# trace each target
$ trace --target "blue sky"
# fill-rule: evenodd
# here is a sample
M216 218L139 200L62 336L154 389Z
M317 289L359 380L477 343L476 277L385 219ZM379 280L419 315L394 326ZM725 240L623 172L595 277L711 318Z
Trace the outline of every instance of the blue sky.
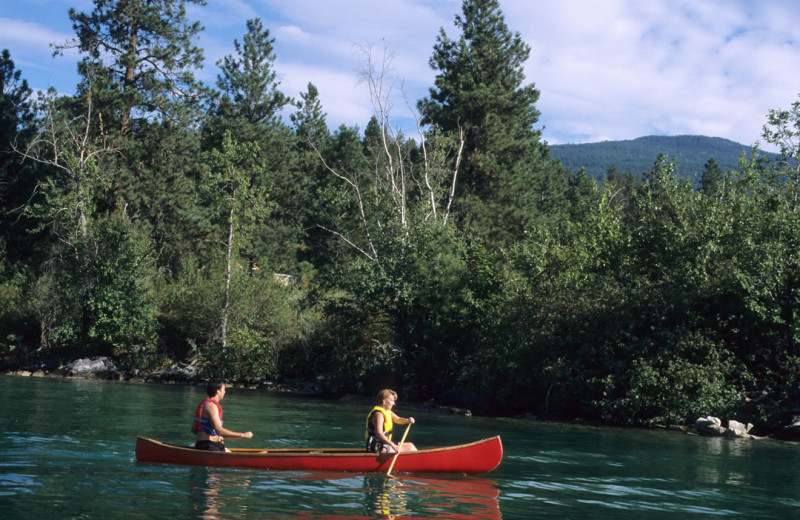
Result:
M531 56L525 67L526 77L542 92L538 105L544 139L553 144L629 139L645 135L700 134L727 138L746 145L763 142L760 132L770 108L788 108L800 94L800 1L788 0L500 0L508 26L531 46ZM385 53L392 56L386 84L393 87L391 118L409 131L412 118L405 99L415 102L426 95L435 75L428 64L440 27L457 38L453 20L461 11L461 0L210 0L205 8L189 6L189 16L206 26L199 43L205 50L206 65L198 77L212 85L218 72L215 62L233 52L233 39L243 40L246 19L259 17L275 39L276 64L281 90L295 98L312 81L318 88L329 126L364 126L374 111L365 82L359 80L364 69L364 52L370 49L373 62L381 66ZM49 45L74 37L67 10L92 11L91 0L0 0L0 48L8 48L16 66L34 89L53 87L64 93L74 92L76 53L54 58Z

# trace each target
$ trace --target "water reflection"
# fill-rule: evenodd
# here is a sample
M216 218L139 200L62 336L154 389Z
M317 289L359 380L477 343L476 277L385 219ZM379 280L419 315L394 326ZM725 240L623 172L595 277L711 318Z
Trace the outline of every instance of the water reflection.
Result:
M204 520L220 520L232 514L239 515L244 515L248 512L246 502L237 500L236 495L237 490L246 489L250 487L250 479L246 473L226 473L206 467L191 467L189 475L193 517Z
M748 470L746 460L754 456L754 442L750 440L731 439L720 437L711 437L704 439L707 452L696 461L697 475L697 480L709 484L722 484L736 486L754 486L753 476Z
M408 513L406 496L403 481L395 477L382 476L366 476L363 478L364 500L364 505L369 516L375 518L395 519L400 515L404 515Z
M364 499L368 518L399 520L405 518L456 519L501 519L498 488L493 480L479 477L455 477L451 479L422 476L397 476L372 475L363 477Z
M354 520L452 519L457 520L500 520L499 490L495 480L475 476L453 475L446 478L412 475L355 474L320 472L253 472L246 470L223 470L201 467L191 467L188 471L192 518L206 520L219 520L229 518L245 518L253 515L260 518ZM304 507L298 507L294 500L303 496Z

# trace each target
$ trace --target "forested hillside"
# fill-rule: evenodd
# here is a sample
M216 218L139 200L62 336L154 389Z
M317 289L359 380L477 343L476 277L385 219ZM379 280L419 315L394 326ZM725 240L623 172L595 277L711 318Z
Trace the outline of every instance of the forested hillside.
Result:
M379 76L363 78L372 88L373 118L330 130L320 95L327 86L310 84L297 100L282 93L270 29L253 18L232 53L210 67L197 44L201 26L187 17L186 4L206 5L203 0L96 0L87 12L71 10L81 80L72 94L33 93L6 49L0 58L0 360L6 369L29 367L50 372L70 360L90 356L110 356L126 375L138 377L181 364L233 382L304 381L329 394L372 394L384 387L397 388L406 400L434 400L473 408L477 413L596 419L621 424L683 423L708 414L778 425L800 394L800 140L800 102L771 111L764 126L764 141L781 148L779 157L735 162L743 147L727 141L696 137L675 139L694 153L679 152L660 138L637 139L637 163L624 163L618 150L601 161L635 171L604 176L602 184L579 171L581 157L564 168L562 148L549 147L539 131L538 91L523 73L531 48L507 24L498 0L464 0L453 29L438 33L429 63L436 76L427 96L408 108L423 126L418 140L396 133ZM203 84L194 75L200 67L217 71L215 84ZM689 182L680 171L705 165L700 183ZM365 50L365 71L389 70ZM695 157L692 165L676 167L670 155Z
M722 170L736 170L739 166L739 160L744 152L748 157L752 152L752 145L746 146L727 139L694 135L681 136L646 136L631 140L611 141L593 143L550 145L552 156L561 160L565 167L577 171L584 166L589 175L596 179L604 177L607 171L615 167L618 171L638 175L650 170L660 153L674 160L676 173L684 177L696 179L701 175L709 159L713 159Z

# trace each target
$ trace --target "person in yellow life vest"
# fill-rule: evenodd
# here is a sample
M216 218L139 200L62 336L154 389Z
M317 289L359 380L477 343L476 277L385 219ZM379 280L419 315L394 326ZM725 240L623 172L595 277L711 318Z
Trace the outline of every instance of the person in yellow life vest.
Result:
M366 451L372 453L416 451L415 445L409 442L405 442L400 446L392 441L392 436L394 425L413 424L415 421L413 417L401 418L391 410L397 401L397 393L389 389L382 389L377 396L377 405L368 413L366 424Z
M215 451L228 451L224 444L224 438L245 438L249 439L253 437L253 433L249 431L241 433L224 428L222 424L223 413L220 401L225 397L226 385L220 380L209 380L206 386L208 398L201 402L197 409L192 426L192 432L196 434L196 449Z

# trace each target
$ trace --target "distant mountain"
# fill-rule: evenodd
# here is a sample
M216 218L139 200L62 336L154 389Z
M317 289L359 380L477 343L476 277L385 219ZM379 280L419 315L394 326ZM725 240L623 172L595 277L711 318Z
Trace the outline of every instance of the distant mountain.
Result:
M574 171L584 167L591 176L599 179L605 176L607 170L615 165L618 171L638 175L650 170L660 152L674 160L677 174L689 178L698 178L708 160L713 158L723 171L738 169L738 162L743 150L749 156L751 151L751 147L723 138L691 135L681 136L646 136L631 140L609 141L595 143L550 145L551 153L553 157L561 160L564 166Z

